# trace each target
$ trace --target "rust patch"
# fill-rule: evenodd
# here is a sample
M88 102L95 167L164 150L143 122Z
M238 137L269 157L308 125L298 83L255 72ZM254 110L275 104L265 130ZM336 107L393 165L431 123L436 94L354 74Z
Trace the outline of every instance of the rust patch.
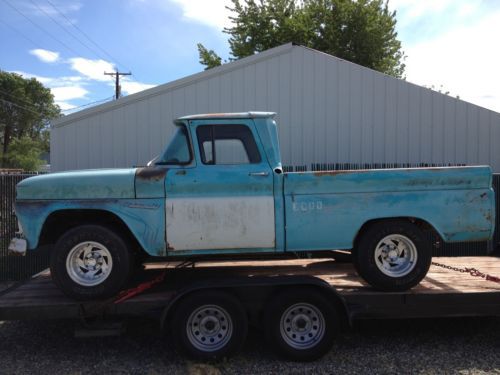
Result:
M169 242L167 242L167 250L175 250L175 248L171 246Z
M168 168L164 168L158 167L154 166L156 167L148 167L138 168L136 172L136 178L139 179L147 181L159 181L163 179L168 171Z
M319 171L313 172L313 175L318 177L327 176L332 176L346 174L351 174L355 172L359 172L361 171L349 170L340 170L338 171Z

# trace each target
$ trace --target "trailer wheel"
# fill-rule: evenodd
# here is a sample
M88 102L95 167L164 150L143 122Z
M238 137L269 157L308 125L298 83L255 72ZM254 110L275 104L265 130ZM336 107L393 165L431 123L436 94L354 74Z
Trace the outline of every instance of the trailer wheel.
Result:
M333 340L340 330L340 320L334 304L318 291L311 289L295 289L283 292L273 297L272 301L266 308L264 322L267 341L271 349L281 356L293 361L311 361L319 358L328 352L333 344Z
M403 291L411 288L418 284L427 275L432 259L432 253L431 244L427 241L423 232L415 225L409 222L401 221L392 221L388 222L378 222L371 226L361 235L354 253L355 260L354 264L360 276L376 289L387 291Z
M114 295L123 287L131 272L131 251L123 239L113 231L105 227L96 225L82 225L69 230L58 240L51 255L50 267L52 279L68 296L81 300L105 298Z
M201 360L216 360L229 357L239 351L245 341L248 329L248 322L246 313L240 301L228 293L217 291L205 291L189 295L176 306L171 318L170 330L175 347L189 356Z

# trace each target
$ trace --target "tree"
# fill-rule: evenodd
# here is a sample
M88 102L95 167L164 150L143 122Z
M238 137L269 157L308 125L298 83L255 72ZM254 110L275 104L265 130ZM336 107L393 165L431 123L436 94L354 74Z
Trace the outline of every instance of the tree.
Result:
M404 54L396 30L396 13L388 10L388 0L244 0L232 0L233 6L228 8L235 14L231 18L232 26L223 30L229 35L229 42L232 61L290 42L316 49L396 77L402 77L404 73ZM211 61L220 60L215 52L211 51ZM200 62L210 68L200 56ZM207 49L199 44L199 51Z
M43 163L40 157L43 150L42 149L43 145L41 141L32 139L28 136L25 136L13 139L9 148L9 151L6 155L7 163L9 167L22 169L26 171L37 171Z
M222 64L222 60L213 50L209 50L206 48L200 43L198 43L197 46L199 54L200 61L199 61L201 64L206 66L205 69L206 70L210 69L214 67L219 66Z
M13 154L9 153L11 144L14 139L22 139L26 137L29 139L40 143L41 151L48 151L48 146L47 137L50 119L60 116L60 108L54 104L54 99L49 89L44 87L36 78L26 79L19 75L14 73L5 72L0 70L0 132L2 148L2 166L9 166L9 160L13 160ZM29 144L24 139L23 144Z

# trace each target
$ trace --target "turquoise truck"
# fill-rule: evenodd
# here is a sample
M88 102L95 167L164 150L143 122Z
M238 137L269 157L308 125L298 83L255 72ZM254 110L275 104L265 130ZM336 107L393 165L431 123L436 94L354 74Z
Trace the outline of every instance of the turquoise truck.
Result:
M19 223L19 233L8 246L12 253L23 254L44 245L52 245L50 269L53 280L67 295L80 299L104 298L116 294L145 257L182 260L216 257L246 257L261 258L294 256L298 253L324 252L339 249L351 251L354 265L360 276L377 290L402 291L417 285L425 276L431 264L432 233L445 242L478 241L490 239L494 232L495 213L491 169L486 166L284 173L280 157L277 128L273 113L250 112L185 116L175 120L176 132L164 152L145 166L137 168L72 171L31 177L18 184L15 208Z

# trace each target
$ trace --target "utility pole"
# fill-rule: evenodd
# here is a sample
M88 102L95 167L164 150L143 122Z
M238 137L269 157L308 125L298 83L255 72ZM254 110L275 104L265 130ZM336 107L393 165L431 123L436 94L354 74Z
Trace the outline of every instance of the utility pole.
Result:
M119 83L119 77L122 76L131 75L132 73L130 72L126 73L122 72L118 72L118 69L117 71L112 73L104 72L105 75L110 75L115 76L115 99L118 99L121 95L121 87Z

